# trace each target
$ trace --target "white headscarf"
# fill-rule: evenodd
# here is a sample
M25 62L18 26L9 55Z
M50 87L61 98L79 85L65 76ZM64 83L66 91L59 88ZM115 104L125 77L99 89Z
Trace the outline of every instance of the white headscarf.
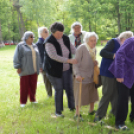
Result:
M89 52L90 56L91 56L93 61L97 60L96 59L96 47L92 48L90 48L90 46L86 43L84 43L84 44Z

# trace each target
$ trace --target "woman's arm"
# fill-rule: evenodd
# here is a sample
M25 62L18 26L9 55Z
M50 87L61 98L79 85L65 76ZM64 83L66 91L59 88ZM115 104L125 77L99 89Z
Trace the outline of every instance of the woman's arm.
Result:
M16 69L20 69L21 67L21 57L20 46L18 44L17 47L16 47L13 59L14 68Z
M50 58L58 62L65 63L67 63L68 58L63 57L58 55L54 46L52 45L54 44L47 43L45 46L46 51Z
M112 52L114 48L114 40L112 39L110 40L109 40L105 47L101 50L100 55L101 57L105 58L114 59L114 54Z
M125 72L125 67L124 69L125 65L125 53L123 49L121 50L119 50L116 55L115 60L115 69L116 73L115 71L115 77L118 78L124 78Z
M52 59L58 62L65 63L76 64L77 63L76 59L69 59L58 55L54 46L52 45L54 44L47 43L45 46L46 51L51 59Z
M21 57L22 53L21 52L20 47L21 46L17 45L14 55L13 60L14 68L17 69L17 73L20 74L21 72L21 66L22 68L21 61Z

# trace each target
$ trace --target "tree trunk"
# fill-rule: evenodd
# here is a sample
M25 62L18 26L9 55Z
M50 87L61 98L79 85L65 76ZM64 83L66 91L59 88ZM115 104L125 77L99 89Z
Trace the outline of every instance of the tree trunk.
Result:
M26 30L24 22L22 15L21 11L20 13L20 8L21 6L19 4L19 0L14 0L14 1L13 5L18 14L18 22L20 35L22 38L23 35Z
M119 5L119 0L118 0L117 7L118 20L118 31L120 34L121 30L120 18Z
M19 17L19 13L18 16L18 23L20 36L22 37L21 29Z
M0 21L0 47L5 46L5 44L3 42L2 34L1 23L1 19Z
M23 35L26 30L25 25L23 20L22 13L20 11L20 7L17 11L20 17L21 30L21 34Z

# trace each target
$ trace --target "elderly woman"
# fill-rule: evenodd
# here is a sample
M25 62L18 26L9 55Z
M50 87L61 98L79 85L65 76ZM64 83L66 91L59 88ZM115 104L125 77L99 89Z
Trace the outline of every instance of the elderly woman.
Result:
M129 96L131 96L131 101L132 105L131 106L130 121L133 122L134 120L134 55L134 37L130 37L132 38L127 39L117 52L116 55L114 62L113 62L109 68L109 70L115 77L117 81L118 91L117 111L117 112L115 120L116 128L126 130L124 129L128 129L126 125L125 127L125 121L127 117L128 111L128 104Z
M115 79L113 74L108 70L109 67L113 61L116 55L116 52L124 42L127 38L129 38L133 36L133 33L130 31L125 31L127 32L123 32L116 38L111 39L101 51L100 54L102 57L101 65L100 68L100 72L102 84L103 85L102 90L102 97L99 104L98 111L97 109L96 115L94 120L95 122L101 120L106 114L109 103L111 103L112 107L112 109L110 113L111 114L115 116L116 115L117 105L117 96L118 98L117 84L116 79Z
M94 68L95 65L97 65L96 56L96 48L95 48L98 38L97 34L94 32L87 32L84 39L84 44L81 45L77 48L75 57L78 62L75 66L74 64L74 73L76 77L76 79L74 85L74 94L75 98L76 114L74 118L78 119L76 118L78 117L80 113L79 111L78 102L80 98L79 97L79 83L82 82L82 88L81 99L81 105L90 105L89 112L90 115L94 114L94 104L98 99L98 95L96 87L95 89L95 84L93 80ZM85 79L82 81L82 76ZM81 114L81 120L83 120Z
M20 101L21 107L24 107L27 101L28 96L30 97L30 101L33 103L37 103L36 100L35 96L36 92L37 82L37 78L39 73L40 65L41 67L40 60L38 49L36 45L34 44L33 43L34 34L30 31L26 31L28 32L25 32L21 42L17 45L15 52L13 61L14 65L14 68L18 70L17 71L20 77Z
M45 39L49 36L49 32L47 28L45 27L42 27L38 28L38 36L39 38L36 44L39 50L40 54L40 56L42 64L43 66L44 56L44 50L45 48L43 42L44 44ZM47 79L45 71L42 71L43 79L46 89L48 97L51 97L52 95L52 89L51 82L50 84L48 77Z
M77 47L83 43L83 39L86 32L84 31L82 31L82 25L78 22L74 22L71 27L71 31L70 32L71 34L69 36L71 43L76 47Z
M75 52L75 48L70 42L69 38L65 35L63 34L64 28L63 24L59 23L60 22L56 22L50 26L52 27L50 28L52 33L45 41L45 48L44 65L44 69L49 79L55 90L55 103L56 109L55 113L57 117L65 117L62 115L63 107L63 89L65 89L67 95L68 101L68 107L71 109L69 110L74 110L75 108L74 102L74 98L72 86L72 74L71 76L72 69L71 64L75 64L78 62L74 59L71 59L71 54L74 54Z

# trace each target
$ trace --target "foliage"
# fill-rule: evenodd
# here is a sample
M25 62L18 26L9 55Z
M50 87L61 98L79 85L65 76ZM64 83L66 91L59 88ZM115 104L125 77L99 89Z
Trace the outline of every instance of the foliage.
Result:
M11 40L15 41L19 41L21 37L20 30L19 31L21 22L24 21L24 23L26 30L29 30L34 32L36 36L36 41L37 39L37 31L38 27L43 26L43 25L49 28L52 23L56 21L59 21L63 23L65 27L65 31L64 32L68 35L70 31L71 24L76 21L80 21L81 22L83 26L83 30L88 31L95 31L99 36L99 40L104 40L116 37L120 32L128 30L134 31L134 23L133 25L134 19L134 1L126 0L71 0L1 0L0 5L4 8L0 8L0 16L2 37L4 41ZM22 15L22 19L18 17L18 13L14 6L15 2L19 7L20 5L20 11Z

